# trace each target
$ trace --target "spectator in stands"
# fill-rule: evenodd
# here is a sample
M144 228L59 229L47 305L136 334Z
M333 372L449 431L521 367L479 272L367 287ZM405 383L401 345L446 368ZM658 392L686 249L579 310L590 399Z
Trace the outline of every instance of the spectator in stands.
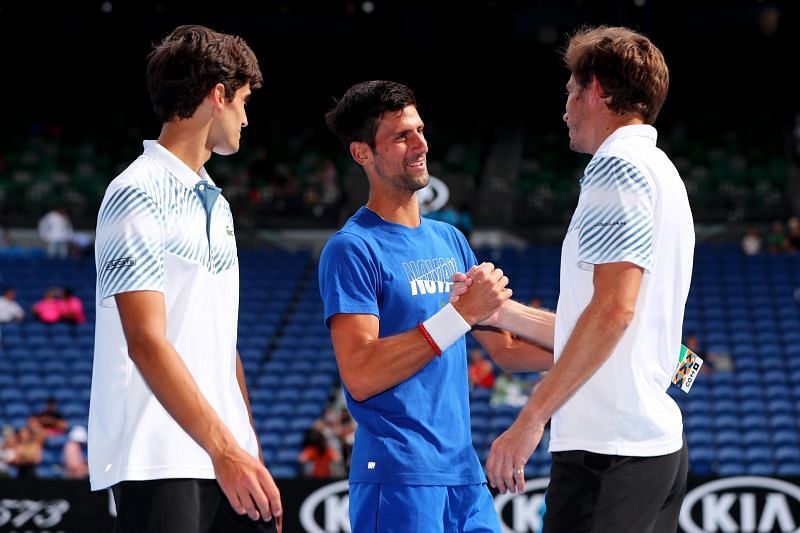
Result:
M6 323L18 321L23 321L25 314L25 312L21 305L16 301L16 293L14 288L10 287L6 287L2 296L0 296L0 323Z
M62 454L62 458L64 477L68 479L82 479L88 477L88 463L85 450L88 434L85 427L79 425L73 427L68 434L68 439L63 448Z
M13 427L9 425L4 425L2 432L2 440L0 440L0 478L6 478L10 476L10 467L16 457L17 435Z
M767 236L767 249L772 254L776 254L786 249L786 235L783 223L779 220L775 220L772 224L770 231Z
M529 397L530 383L518 378L508 371L503 371L495 381L490 399L490 405L497 407L503 405L508 405L514 407L520 407L526 404Z
M788 232L785 245L788 252L795 253L800 251L800 218L796 217L792 217L787 221Z
M337 435L341 443L341 450L342 460L345 470L349 473L350 464L355 436L356 424L346 407L340 410L340 421L337 430Z
M34 419L32 424L20 427L17 431L17 435L16 444L13 449L15 454L9 463L17 467L17 479L22 480L31 480L37 478L36 471L36 466L42 463L43 444L46 437Z
M62 290L58 288L51 288L46 291L43 299L33 304L32 309L33 313L41 322L49 324L55 323L60 321L62 317L62 302L61 298Z
M336 448L330 445L328 440L317 428L313 427L308 431L307 443L301 452L298 458L301 465L302 473L304 477L326 479L340 475L342 471L341 464L341 457Z
M743 253L747 255L755 255L761 252L762 243L762 239L758 231L755 227L749 227L742 239L741 246Z
M60 320L69 322L80 325L85 323L86 321L83 304L80 298L75 295L70 288L64 288L61 293L61 303Z
M532 296L528 304L532 309L543 309L543 305L541 297L537 296Z
M69 252L70 256L78 259L89 256L91 253L93 245L93 237L89 232L83 231L75 231L69 243Z
M43 410L35 414L32 418L36 419L44 432L48 435L60 435L64 433L68 427L68 423L63 414L59 411L57 399L53 397L49 397Z
M8 227L4 224L0 224L0 250L5 250L12 246L13 242Z
M464 235L468 242L470 242L471 235L473 231L473 226L472 207L466 202L462 202L458 208L458 222L456 226Z
M701 345L697 335L689 332L683 342L684 345L703 359L703 364L699 373L709 374L715 372L730 372L734 370L733 360L730 353L724 351L712 350L707 349Z
M510 296L503 273L487 263L476 269L477 280L464 300L449 304L450 278L457 271L478 264L464 236L453 227L421 216L417 192L428 184L427 143L413 92L408 87L389 81L370 81L351 86L326 117L326 122L352 158L364 169L369 185L369 199L326 244L319 262L320 290L350 413L358 424L351 465L349 511L353 531L375 530L375 524L391 524L396 531L499 530L498 518L471 440L465 333L491 316ZM474 329L471 333L499 365L511 363L533 370L551 365L552 354L515 343L505 331Z
M67 258L69 251L69 244L73 236L73 231L72 224L68 215L66 207L62 206L45 214L40 220L38 226L39 237L46 243L48 257L55 258Z
M213 154L228 155L239 151L242 129L249 124L245 106L251 92L263 84L256 55L240 36L219 33L201 25L180 26L154 47L147 60L147 85L161 129L157 140L144 141L144 153L109 183L99 210L95 246L98 306L89 423L89 461L92 490L111 488L117 507L115 531L187 532L212 531L277 531L282 510L278 488L264 463L251 415L243 366L236 350L236 313L239 302L236 238L230 206L204 168Z
M469 353L470 363L468 369L468 377L471 389L475 387L480 388L491 389L495 382L494 365L485 357L481 348L475 347Z

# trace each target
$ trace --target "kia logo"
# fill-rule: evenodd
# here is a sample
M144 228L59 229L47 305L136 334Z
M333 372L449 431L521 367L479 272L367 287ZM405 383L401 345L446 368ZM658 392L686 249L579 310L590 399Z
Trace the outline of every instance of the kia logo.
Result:
M301 505L299 515L301 524L307 533L326 533L351 532L349 521L349 495L348 491L349 485L347 479L321 487L306 498ZM318 517L322 522L318 522Z
M539 532L542 527L542 508L545 496L544 492L549 483L549 478L541 478L525 481L525 489L523 493L514 493L498 494L495 498L495 508L501 523L504 533Z
M763 532L800 533L796 519L800 514L800 487L782 480L761 477L743 476L722 479L706 483L694 489L685 496L679 518L679 524L686 533L738 532L747 533Z

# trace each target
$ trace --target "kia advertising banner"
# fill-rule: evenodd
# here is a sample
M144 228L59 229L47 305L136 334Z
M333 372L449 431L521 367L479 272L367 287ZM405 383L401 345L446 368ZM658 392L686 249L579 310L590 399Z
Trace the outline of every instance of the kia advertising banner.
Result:
M751 476L717 478L691 478L680 516L680 531L684 533L725 533L800 532L800 478L784 479ZM31 533L110 533L113 523L113 504L108 491L90 492L87 482L56 480L23 483L12 480L0 480L0 532ZM279 480L285 510L284 533L350 533L348 515L348 481ZM495 495L495 505L505 533L540 532L545 491L549 480L545 478L527 479L525 494Z

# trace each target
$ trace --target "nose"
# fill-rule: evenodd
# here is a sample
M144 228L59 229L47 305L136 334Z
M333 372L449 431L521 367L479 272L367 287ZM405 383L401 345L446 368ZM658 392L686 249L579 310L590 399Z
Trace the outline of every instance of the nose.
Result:
M243 128L247 127L248 123L246 112L243 115L241 126Z
M565 112L562 117L562 118L564 122L568 122L569 115L568 112Z
M424 154L428 152L428 145L426 139L422 133L415 133L412 146L414 150L418 150Z

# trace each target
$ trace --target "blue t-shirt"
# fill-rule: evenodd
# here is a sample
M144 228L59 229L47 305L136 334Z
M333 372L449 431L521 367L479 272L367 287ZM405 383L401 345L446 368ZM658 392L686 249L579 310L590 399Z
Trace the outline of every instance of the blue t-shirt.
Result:
M387 337L413 329L448 303L452 274L457 271L464 272L478 262L463 235L449 224L423 218L415 229L385 221L369 209L363 207L327 242L320 259L319 269L320 291L324 303L326 326L334 314L372 314L379 318L379 337ZM346 402L358 425L351 463L350 482L434 485L458 485L484 483L485 477L471 442L465 339L461 338L409 379L362 402L355 401L345 388Z

